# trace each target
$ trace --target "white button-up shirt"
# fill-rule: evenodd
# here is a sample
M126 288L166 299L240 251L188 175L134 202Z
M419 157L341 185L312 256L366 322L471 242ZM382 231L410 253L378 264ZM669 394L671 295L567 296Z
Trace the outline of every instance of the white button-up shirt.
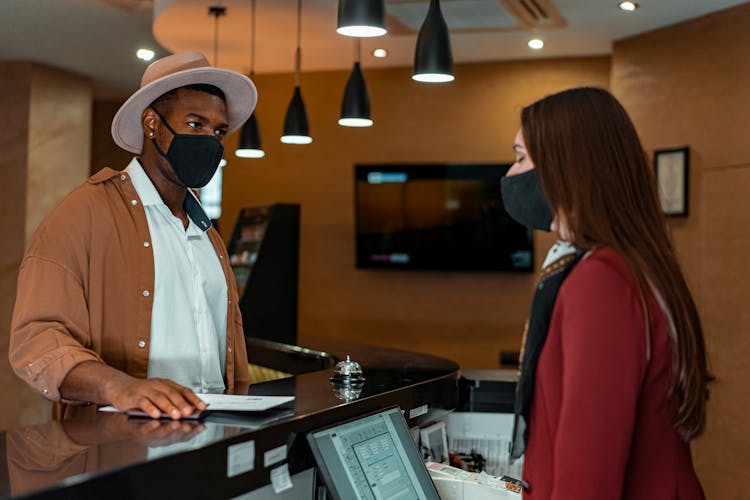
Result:
M210 227L199 228L196 223L206 226L207 217L193 217L190 212L200 208L192 192L188 190L186 206L191 205L192 210L188 210L189 224L186 230L180 219L172 214L138 161L134 158L126 169L145 211L151 239L143 242L144 247L151 247L154 255L155 278L149 351L148 377L170 379L199 393L220 393L225 391L224 377L226 358L226 325L228 290L219 259L205 231ZM140 200L131 200L135 206Z

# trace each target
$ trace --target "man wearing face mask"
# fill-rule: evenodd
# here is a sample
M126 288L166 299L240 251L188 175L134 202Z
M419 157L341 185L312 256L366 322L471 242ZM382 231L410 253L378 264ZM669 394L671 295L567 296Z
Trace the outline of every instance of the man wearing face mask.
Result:
M122 172L104 168L65 198L43 221L26 251L19 273L17 298L11 329L9 357L16 374L56 405L56 416L67 417L95 404L110 404L122 409L140 409L155 418L165 413L176 420L206 406L195 393L243 392L249 381L247 359L236 288L225 246L191 189L204 187L215 173L223 156L223 136L238 129L250 117L258 97L252 81L239 73L212 67L198 52L186 52L162 58L146 68L140 88L121 106L112 123L112 137L120 147L137 155Z

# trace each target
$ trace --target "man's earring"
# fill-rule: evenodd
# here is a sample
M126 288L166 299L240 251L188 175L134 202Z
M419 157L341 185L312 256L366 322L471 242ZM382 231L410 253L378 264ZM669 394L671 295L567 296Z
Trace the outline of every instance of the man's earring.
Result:
M154 137L154 133L152 132L150 132L149 135L149 137L153 138Z

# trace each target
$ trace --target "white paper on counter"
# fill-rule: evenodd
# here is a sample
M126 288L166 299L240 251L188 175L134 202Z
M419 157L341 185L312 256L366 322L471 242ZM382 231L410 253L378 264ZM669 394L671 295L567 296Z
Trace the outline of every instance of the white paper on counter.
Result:
M263 396L241 395L209 394L198 394L196 395L208 405L208 410L219 411L264 411L294 400L294 396Z
M211 394L195 394L208 405L207 411L255 412L264 411L294 400L294 396L261 396L239 395ZM112 406L99 407L99 411L108 412L124 412Z

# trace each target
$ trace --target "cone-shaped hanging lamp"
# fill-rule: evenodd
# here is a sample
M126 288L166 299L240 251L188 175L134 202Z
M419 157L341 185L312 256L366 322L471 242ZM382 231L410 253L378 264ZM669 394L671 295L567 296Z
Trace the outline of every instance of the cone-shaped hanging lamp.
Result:
M255 113L253 113L244 125L241 131L238 148L235 152L235 156L243 158L262 158L266 155L261 146L260 133Z
M338 123L343 126L356 127L367 127L372 126L373 122L370 116L370 108L369 97L366 84L360 68L360 62L355 62L352 72L347 83L341 109L341 114Z
M298 0L297 25L297 47L295 55L295 89L286 113L284 127L284 132L281 138L281 142L288 144L308 144L312 142L312 138L309 133L309 126L305 104L302 98L300 86L301 74L301 0Z
M417 41L413 74L412 78L417 81L435 83L448 82L454 80L453 69L453 62L449 30L442 14L438 0L431 0L427 15L420 29Z
M238 148L235 152L235 156L243 158L263 158L265 155L261 145L260 133L255 111L243 126L240 136ZM255 50L255 6L256 0L252 0L251 7L251 62L250 77L253 78L254 74Z
M347 82L342 103L339 125L351 127L370 127L373 123L370 114L370 102L366 83L360 67L360 39L355 40L355 60L352 72Z
M308 144L313 141L309 134L309 125L305 106L299 86L296 86L285 117L284 130L284 134L281 138L282 142L288 144Z
M355 37L371 37L380 36L386 34L385 11L384 0L339 0L338 11L337 32L343 35Z

